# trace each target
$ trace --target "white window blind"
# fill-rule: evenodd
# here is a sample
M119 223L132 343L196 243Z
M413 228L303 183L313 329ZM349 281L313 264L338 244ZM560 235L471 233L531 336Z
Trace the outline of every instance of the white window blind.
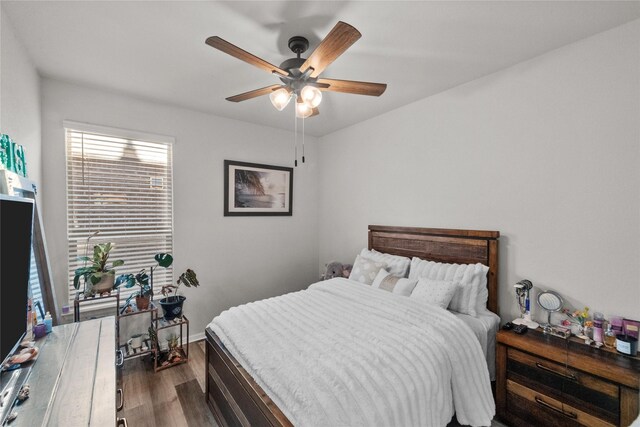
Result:
M95 132L96 126L90 126L91 132L71 128L66 125L68 255L69 259L69 302L75 298L76 291L73 285L74 270L85 264L76 258L84 255L87 248L87 238L96 231L100 233L89 241L88 256L92 255L93 246L98 243L111 242L114 247L111 252L109 262L120 259L126 261L123 266L116 268L116 275L127 273L136 273L142 269L148 270L155 264L154 255L161 252L172 253L173 212L172 207L172 144L164 141L138 140L139 134L134 139L125 131L110 130L109 134ZM154 271L154 290L157 294L161 287L172 282L172 268L165 269L160 267ZM121 302L139 287L121 288Z

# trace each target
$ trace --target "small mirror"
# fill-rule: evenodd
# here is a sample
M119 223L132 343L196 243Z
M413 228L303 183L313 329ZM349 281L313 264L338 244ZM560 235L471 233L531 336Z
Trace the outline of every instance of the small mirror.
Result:
M548 312L547 326L550 325L550 317L552 312L557 312L561 310L563 306L563 300L561 296L555 292L551 291L545 291L538 294L537 301L539 306Z

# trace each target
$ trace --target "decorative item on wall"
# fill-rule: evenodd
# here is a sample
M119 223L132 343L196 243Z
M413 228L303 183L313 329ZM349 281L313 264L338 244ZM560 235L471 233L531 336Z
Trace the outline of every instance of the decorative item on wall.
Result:
M322 91L329 91L361 95L380 96L386 90L387 84L320 78L321 73L361 37L361 33L354 27L340 20L314 50L307 59L300 57L309 47L309 42L306 37L296 36L289 38L288 47L297 57L287 59L278 67L236 46L217 36L206 38L206 44L225 53L263 70L279 78L282 83L272 85L226 98L230 102L240 102L268 94L273 107L280 111L284 110L291 100L295 99L296 150L294 163L297 167L297 118L303 119L303 139L304 137L304 119L319 115L318 107L322 99ZM302 162L305 163L303 142Z
M27 171L24 147L15 143L7 134L0 134L0 166L5 169L16 173L27 178Z
M225 160L224 165L225 174L224 179L224 216L292 216L293 168L259 164L240 162Z

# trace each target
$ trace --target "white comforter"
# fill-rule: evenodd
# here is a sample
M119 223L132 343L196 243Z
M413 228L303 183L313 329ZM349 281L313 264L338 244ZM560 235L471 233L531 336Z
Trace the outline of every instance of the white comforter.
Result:
M487 366L478 340L463 322L445 310L344 279L333 279L313 284L306 290L232 308L214 319L208 326L290 420L295 426L446 426L455 411L459 424L490 425L495 412Z

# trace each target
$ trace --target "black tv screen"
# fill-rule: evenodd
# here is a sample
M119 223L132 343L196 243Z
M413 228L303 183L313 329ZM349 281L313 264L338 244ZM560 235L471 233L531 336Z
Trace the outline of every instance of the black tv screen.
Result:
M0 362L5 360L25 334L27 326L27 313L30 267L31 245L34 205L32 200L15 197L0 195Z

